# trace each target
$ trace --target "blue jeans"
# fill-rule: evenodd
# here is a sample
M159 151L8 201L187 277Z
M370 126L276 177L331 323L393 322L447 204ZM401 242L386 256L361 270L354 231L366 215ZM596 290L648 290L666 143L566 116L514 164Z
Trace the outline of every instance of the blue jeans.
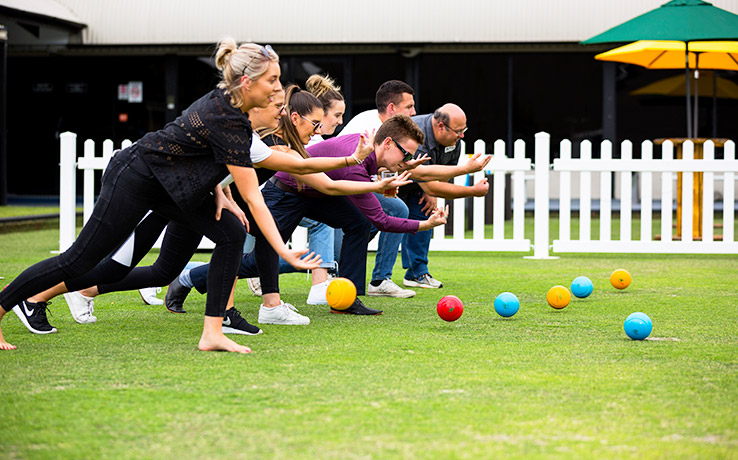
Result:
M309 252L314 252L321 257L322 261L319 267L335 271L338 269L334 254L340 254L340 248L338 253L334 252L335 245L334 240L336 232L333 228L325 224L306 217L304 217L298 226L308 228L308 240ZM279 273L290 273L298 271L291 265L280 257L279 266Z
M416 279L424 275L429 273L428 266L428 256L430 241L432 237L432 230L420 231L415 234L408 233L403 235L402 242L402 264L404 269L406 269L405 279ZM418 203L422 194L414 193L402 198L408 208L410 219L423 221L429 219L422 210L423 204Z
M372 274L372 281L378 280L379 281L392 278L392 273L400 245L403 240L404 233L383 232L380 233L375 261L375 265ZM408 206L399 198L386 198L383 194L375 193L385 213L390 216L401 218L408 218L409 214ZM370 235L370 240L379 232L373 226Z

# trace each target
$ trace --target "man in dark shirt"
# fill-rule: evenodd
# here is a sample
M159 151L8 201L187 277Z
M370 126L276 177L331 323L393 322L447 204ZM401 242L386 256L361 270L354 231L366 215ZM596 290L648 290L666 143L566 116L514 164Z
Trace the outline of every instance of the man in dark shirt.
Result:
M449 103L437 109L433 114L419 115L412 118L424 133L426 141L417 148L416 156L426 154L431 158L427 165L457 165L461 153L460 144L467 129L466 117L462 109L457 105ZM436 208L436 197L447 199L486 195L489 185L485 178L477 184L470 186L461 186L441 181L417 182L401 187L398 196L409 206L409 219L424 220L429 211ZM432 231L420 231L414 234L404 234L402 241L402 264L406 271L403 281L404 286L427 288L440 288L443 284L431 276L428 269L428 254Z

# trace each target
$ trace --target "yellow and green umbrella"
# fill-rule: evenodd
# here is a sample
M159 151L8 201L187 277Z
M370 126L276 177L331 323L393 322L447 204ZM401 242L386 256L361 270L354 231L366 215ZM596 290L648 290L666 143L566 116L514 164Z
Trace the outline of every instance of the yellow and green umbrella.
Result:
M644 40L675 41L684 43L680 68L685 68L687 90L685 94L687 109L687 129L688 137L692 137L692 130L689 83L690 53L698 41L738 40L738 15L718 8L702 0L672 0L659 7L582 42L582 44L616 43L633 42ZM699 68L698 60L703 58L694 53L694 68Z
M695 70L693 82L688 78L682 80L685 90L682 94L688 94L691 83L694 83L694 110L693 125L688 131L688 137L697 137L698 121L699 70L703 69L720 70L738 70L738 41L700 41L688 43L677 41L650 41L642 40L596 55L595 59L599 60L620 62L637 65L650 69L678 69L686 66L690 69Z

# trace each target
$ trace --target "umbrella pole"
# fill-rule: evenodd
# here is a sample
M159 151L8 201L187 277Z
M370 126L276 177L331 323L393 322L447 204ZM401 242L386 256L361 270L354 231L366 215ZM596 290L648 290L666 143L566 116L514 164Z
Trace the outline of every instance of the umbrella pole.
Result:
M698 87L699 85L699 53L695 53L695 57L696 59L694 75L695 75L694 105L694 120L693 135L696 139L698 136L698 127L699 109L698 111L699 97Z
M716 72L713 71L713 94L712 103L713 101L712 107L713 111L712 126L712 137L715 138L717 137L717 100L716 96L717 88L717 79Z
M686 96L687 118L687 137L692 139L691 127L692 129L691 116L690 86L689 69L689 60L688 58L689 54L688 47L689 43L688 40L685 44L685 64L686 86Z

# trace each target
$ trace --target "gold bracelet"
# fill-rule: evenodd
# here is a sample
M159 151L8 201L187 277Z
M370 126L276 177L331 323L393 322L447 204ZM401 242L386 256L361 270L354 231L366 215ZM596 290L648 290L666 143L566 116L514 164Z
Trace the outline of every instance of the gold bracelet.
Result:
M347 157L344 157L346 165L347 168L349 166L348 163Z

